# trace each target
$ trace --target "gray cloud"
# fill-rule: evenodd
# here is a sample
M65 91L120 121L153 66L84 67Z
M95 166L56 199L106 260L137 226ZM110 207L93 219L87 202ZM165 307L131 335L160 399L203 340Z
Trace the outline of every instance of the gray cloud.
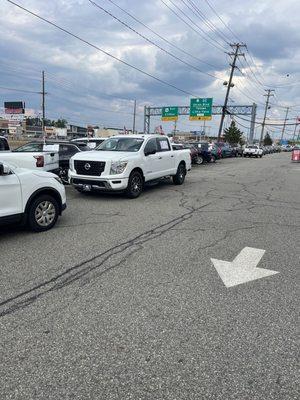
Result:
M0 86L40 91L40 71L45 69L47 81L47 114L52 118L63 116L78 123L99 123L123 126L132 124L132 102L112 97L106 95L130 99L138 98L140 117L145 103L164 105L189 103L188 96L155 81L113 60L94 49L26 14L4 0L0 0L3 11L0 17L2 36L0 50L4 58L1 67ZM215 66L211 67L183 54L169 46L115 7L108 0L99 3L137 30L180 58L205 72L215 75L221 80L213 79L175 60L151 45L90 4L88 0L54 0L46 3L35 0L18 0L20 4L75 33L116 56L174 85L201 96L214 97L216 103L222 103L225 94L222 83L229 75L228 57L205 41L195 32L176 18L159 0L148 2L132 0L113 0L170 41L194 56ZM231 97L238 103L252 103L251 96L259 105L259 117L263 109L263 88L255 80L252 73L269 85L279 85L275 101L285 105L298 104L299 108L293 108L292 115L296 115L300 107L299 63L300 59L298 19L300 9L298 1L292 0L283 1L235 0L211 1L217 11L239 38L247 43L257 65L253 65L251 59L252 71L244 64L244 72L250 78L236 77ZM7 91L0 88L0 101L18 99L24 99L28 107L40 110L40 96ZM194 0L211 21L232 40L236 40L231 33L202 1ZM269 113L283 118L285 110L275 105ZM206 32L207 28L190 10L184 9ZM218 42L222 41L215 32L209 32ZM182 1L174 0L179 7L183 8ZM210 124L215 130L218 118ZM142 130L142 117L137 126ZM178 127L188 129L186 124ZM223 45L230 49L223 40ZM168 130L172 125L166 124ZM104 110L111 109L111 113Z

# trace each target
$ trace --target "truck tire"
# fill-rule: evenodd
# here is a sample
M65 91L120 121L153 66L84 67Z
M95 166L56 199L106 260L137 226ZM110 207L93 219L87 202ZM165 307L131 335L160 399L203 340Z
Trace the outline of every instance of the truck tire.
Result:
M179 164L176 175L173 176L173 183L176 185L182 185L184 182L186 174L186 169L184 165L185 164Z
M59 212L59 206L55 198L49 195L45 194L37 197L33 200L29 206L28 212L27 223L30 229L31 230L37 232L46 231L52 228L55 224L58 218Z
M135 198L139 197L143 190L144 182L142 174L138 171L133 171L130 175L128 182L128 187L127 185L126 193L127 197L132 199Z

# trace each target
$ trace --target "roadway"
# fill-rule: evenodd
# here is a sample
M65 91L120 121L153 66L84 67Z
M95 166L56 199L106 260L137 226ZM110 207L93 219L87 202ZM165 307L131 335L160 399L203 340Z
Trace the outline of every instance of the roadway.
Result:
M265 156L261 159L229 159L193 168L184 185L179 187L166 182L147 188L139 199L129 200L119 195L81 195L68 186L68 208L54 229L43 234L35 234L12 227L0 230L1 305L0 309L1 349L0 399L38 399L171 400L204 399L241 400L298 399L296 324L298 314L300 201L299 184L300 165L290 163L290 152ZM258 267L277 273L251 281L251 270L243 283L230 287L225 286L211 259L231 262L245 247L265 250L257 260ZM244 260L242 269L252 262L250 253Z

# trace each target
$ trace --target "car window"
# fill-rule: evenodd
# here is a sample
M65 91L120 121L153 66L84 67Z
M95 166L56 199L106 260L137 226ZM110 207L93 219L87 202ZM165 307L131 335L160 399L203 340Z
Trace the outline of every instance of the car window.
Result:
M153 139L153 138L149 140L146 145L144 151L145 155L147 153L151 153L155 151L158 151L157 147L157 143L156 139Z
M78 152L78 150L76 146L72 145L59 144L59 152L60 154L69 155L73 155Z
M21 146L13 150L13 152L38 152L43 151L43 143L28 143L28 144Z
M159 138L157 139L158 151L161 152L169 151L171 150L170 147L169 142L167 138Z

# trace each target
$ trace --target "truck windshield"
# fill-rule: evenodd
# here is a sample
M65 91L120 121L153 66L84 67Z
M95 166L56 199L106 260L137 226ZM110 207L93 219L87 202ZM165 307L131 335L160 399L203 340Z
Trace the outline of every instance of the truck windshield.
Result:
M111 138L105 141L96 148L96 150L101 151L111 151L130 152L135 152L139 151L144 140L141 138L123 138L117 137L115 138Z

